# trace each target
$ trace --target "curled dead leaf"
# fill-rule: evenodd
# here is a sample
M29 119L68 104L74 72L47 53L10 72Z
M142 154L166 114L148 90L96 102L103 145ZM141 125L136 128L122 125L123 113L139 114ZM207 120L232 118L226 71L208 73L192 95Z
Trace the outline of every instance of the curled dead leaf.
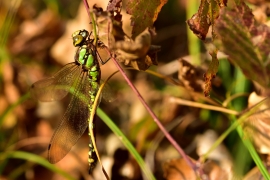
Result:
M188 90L191 90L197 92L202 92L204 88L203 85L204 87L203 75L205 72L203 69L195 67L187 61L183 59L180 59L179 62L179 69L178 78Z
M101 42L110 49L113 47L116 41L124 40L125 34L123 31L122 26L122 20L117 17L119 19L115 20L114 12L104 11L100 8L96 6L93 7L93 12L95 16L97 26L98 30L98 37Z
M145 30L145 31L135 38L135 40L133 43L130 39L129 43L128 41L121 41L116 43L115 47L121 50L119 51L122 51L126 53L128 53L127 57L134 58L139 58L146 55L146 54L150 47L151 43L151 36L148 29Z
M114 20L118 21L119 22L123 21L122 20L121 10L122 8L122 0L110 0L107 7L107 11L113 14Z
M212 61L207 71L203 68L194 66L186 60L182 59L179 60L179 69L178 78L183 84L185 88L191 91L197 92L201 93L203 91L208 95L212 85L216 87L220 87L221 81L219 77L214 78L218 68L218 59L216 58L212 58Z
M210 1L205 0L201 0L200 6L197 13L193 15L190 19L187 20L187 23L189 27L198 38L202 40L205 40L207 34L210 26L214 24L219 15L219 12L222 7L226 6L227 2L226 0Z
M117 58L120 62L124 62L125 65L130 65L134 68L138 70L144 70L148 69L152 64L157 65L156 54L156 52L161 48L158 46L151 46L151 34L149 29L148 28L140 34L135 38L135 41L128 39L125 41L118 41L115 43L115 47Z
M215 77L216 77L216 73L218 72L219 62L218 58L217 57L217 50L213 50L215 51L210 52L211 57L212 55L212 60L207 71L204 75L205 84L204 93L206 97L208 97L211 89L212 87L212 82Z

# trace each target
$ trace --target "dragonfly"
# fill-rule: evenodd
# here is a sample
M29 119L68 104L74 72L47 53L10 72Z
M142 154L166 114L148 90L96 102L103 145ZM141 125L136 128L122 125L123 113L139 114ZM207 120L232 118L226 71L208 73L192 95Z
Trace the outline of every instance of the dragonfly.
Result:
M100 69L99 60L104 65L109 59L103 61L97 50L99 46L94 45L94 40L91 36L88 31L83 29L76 31L72 34L73 45L78 48L75 53L74 62L67 64L51 77L38 81L31 86L30 91L33 96L40 101L46 102L62 100L69 92L71 95L71 100L62 118L51 139L48 149L48 159L50 163L56 163L66 156L67 154L86 130L88 126L88 121L90 114L96 112L92 112L93 106L100 83L101 72ZM90 137L88 158L89 168L89 173L91 173L97 162L97 156ZM94 127L94 123L90 126Z

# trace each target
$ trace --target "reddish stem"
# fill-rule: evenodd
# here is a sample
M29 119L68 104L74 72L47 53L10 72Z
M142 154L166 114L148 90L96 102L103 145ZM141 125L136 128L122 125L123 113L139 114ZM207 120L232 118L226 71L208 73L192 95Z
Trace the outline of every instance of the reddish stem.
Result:
M83 0L83 2L87 12L89 18L91 19L90 12L90 8L88 3L87 0Z

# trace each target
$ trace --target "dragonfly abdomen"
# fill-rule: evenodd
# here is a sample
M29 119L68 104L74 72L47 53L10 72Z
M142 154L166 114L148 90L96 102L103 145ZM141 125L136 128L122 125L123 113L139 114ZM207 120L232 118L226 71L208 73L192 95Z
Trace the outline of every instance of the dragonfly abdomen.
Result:
M87 61L86 63L85 61L86 67L87 69L88 67L88 72L89 82L91 89L88 93L89 93L90 98L90 102L88 106L89 110L89 112L94 113L93 110L93 105L96 98L97 93L99 88L101 71L100 70L99 64L95 55L96 54L89 54L92 56L90 57L91 58L87 57ZM94 140L95 138L95 132L94 128L95 124L94 121L95 121L95 117L93 122L94 123L91 123L89 131L89 139L90 137L89 146L88 160L89 166L89 173L91 173L97 163L97 155L94 148L93 143L91 139L90 132L90 130L92 130L94 135ZM91 61L89 62L88 62L89 60Z
M89 145L88 159L89 169L89 175L92 172L95 167L97 163L97 155L94 148L93 143L91 139L90 130L89 131L89 138L90 136ZM94 126L95 125L91 124L91 127L94 132Z
M91 91L89 91L90 101L89 106L88 104L89 112L94 113L93 110L93 106L97 93L97 92L99 88L100 74L99 66L98 68L90 68L95 71L93 71L89 70L88 75L89 73L89 78L91 89ZM89 146L88 160L89 166L89 172L90 174L96 165L97 161L97 156L94 148L93 143L91 139L90 132L92 129L95 138L94 122L90 124L89 131L89 139L90 137ZM89 121L88 123L90 123ZM94 119L95 121L95 118Z

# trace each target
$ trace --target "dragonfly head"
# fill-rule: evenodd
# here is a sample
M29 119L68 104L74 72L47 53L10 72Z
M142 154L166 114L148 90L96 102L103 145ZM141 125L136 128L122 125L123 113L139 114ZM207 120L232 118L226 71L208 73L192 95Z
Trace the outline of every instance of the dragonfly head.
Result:
M89 32L83 29L84 30L78 30L76 31L72 34L73 44L75 47L80 46L84 43L89 35Z

